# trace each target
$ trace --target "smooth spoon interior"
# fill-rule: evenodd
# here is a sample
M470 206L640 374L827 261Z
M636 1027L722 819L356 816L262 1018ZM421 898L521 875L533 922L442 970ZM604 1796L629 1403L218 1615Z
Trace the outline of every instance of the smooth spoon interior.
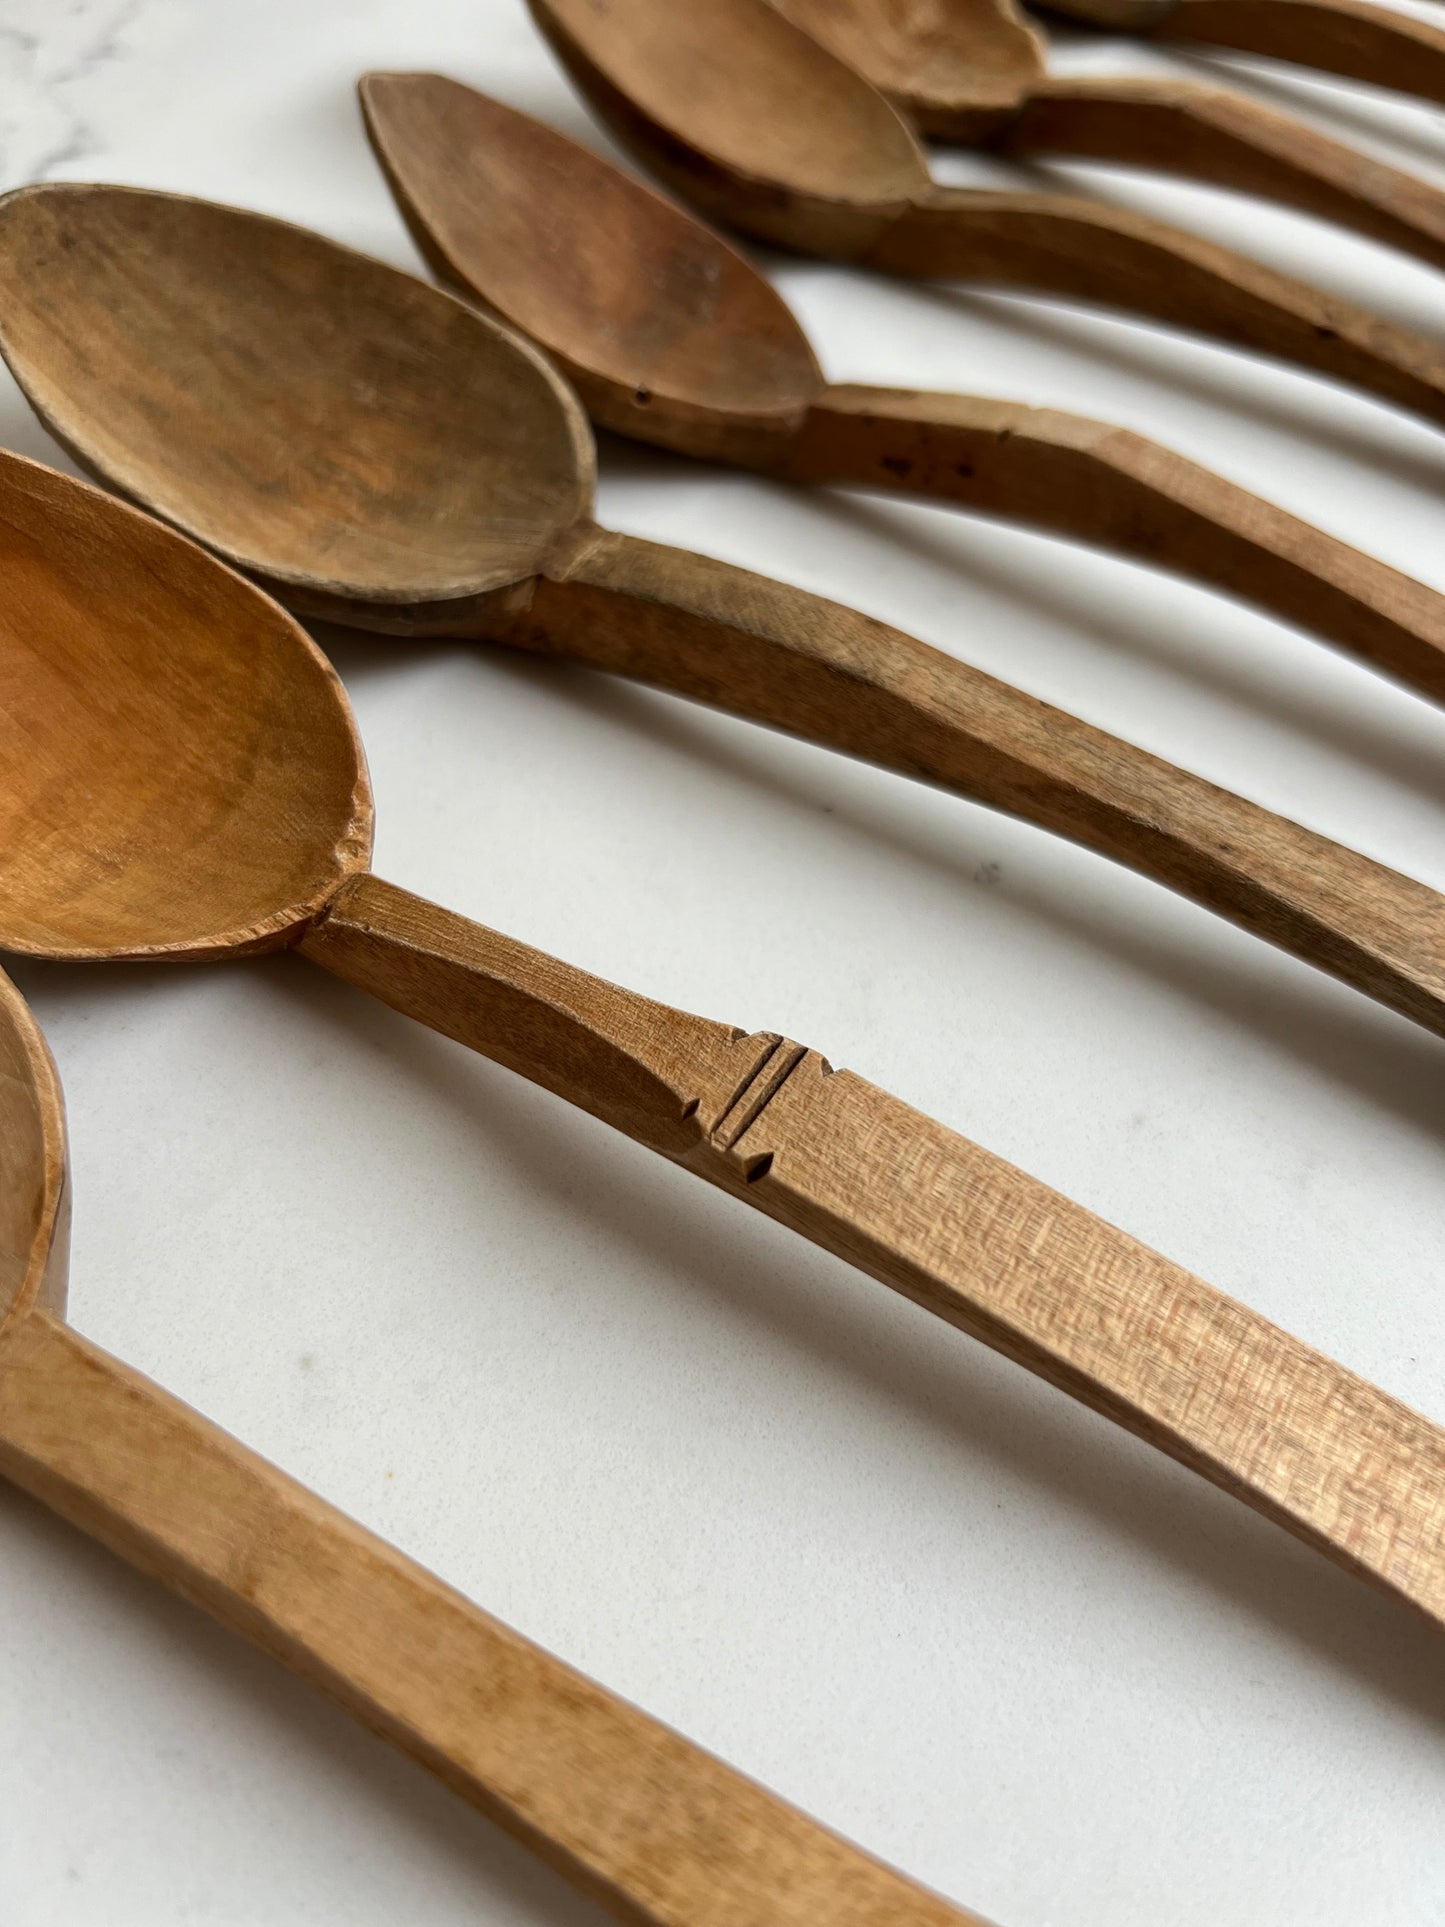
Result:
M0 940L11 950L74 959L239 954L289 942L347 875L367 865L371 837L371 804L362 751L334 671L279 607L147 518L120 505L101 515L90 492L37 465L4 455L0 465L0 743Z
M19 190L3 202L8 239L3 331L25 368L35 408L81 464L241 566L325 613L336 596L386 612L436 602L466 607L527 576L550 544L588 510L593 486L592 438L576 404L531 347L409 276L287 224L181 196L69 184Z
M370 136L417 246L440 277L542 346L564 369L596 421L626 434L691 453L765 459L787 445L827 386L802 327L773 285L727 241L665 196L539 121L441 75L367 74L357 87Z

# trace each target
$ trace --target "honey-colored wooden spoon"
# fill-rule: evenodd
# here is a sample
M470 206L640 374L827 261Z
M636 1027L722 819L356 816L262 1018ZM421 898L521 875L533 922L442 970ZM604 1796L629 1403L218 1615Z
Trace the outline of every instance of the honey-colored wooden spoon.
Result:
M1265 107L1238 90L1188 80L1130 75L1051 77L1046 70L1046 46L1012 0L919 0L905 8L883 0L771 0L775 7L880 89L919 131L939 140L984 145L1009 154L1060 153L1143 166L1282 201L1445 267L1445 191L1321 134L1302 119ZM1408 22L1426 44L1437 48L1438 86L1445 86L1445 31Z
M1287 359L1445 424L1445 348L1213 243L1131 211L1053 193L1015 193L944 187L934 182L912 131L881 93L763 0L713 0L705 7L678 6L674 0L529 0L532 11L579 88L615 135L675 190L710 217L784 246L916 278L970 278L1097 301Z
M62 960L201 959L286 947L562 1097L910 1297L1237 1495L1350 1568L1445 1624L1445 1434L1348 1372L1009 1165L801 1045L688 1015L615 987L399 890L367 873L372 809L359 745L343 690L318 650L278 605L176 532L95 489L15 456L0 459L0 948ZM42 1351L61 1342L37 1325Z
M359 85L368 132L412 233L440 278L526 333L565 369L595 422L643 441L809 483L850 482L903 490L1034 523L1194 577L1317 632L1437 702L1445 702L1445 598L1160 446L1122 429L1053 411L979 398L826 384L802 329L773 286L714 231L598 154L519 112L439 75L368 75Z
M64 1320L69 1203L62 1093L46 1045L13 985L0 974L0 1473L228 1628L251 1640L411 1756L622 1919L648 1927L880 1927L982 1927L982 1923L869 1856L502 1624L138 1373L75 1333Z
M727 565L599 529L590 520L594 450L577 400L535 350L447 293L296 227L212 204L122 188L53 184L20 190L0 203L0 345L39 414L86 466L263 581L298 609L394 633L481 637L623 673L981 800L1127 863L1445 1036L1445 897L1188 774L874 620ZM756 412L766 426L779 411L763 370ZM777 331L785 369L796 346Z
M1445 103L1445 31L1431 23L1361 0L1048 0L1049 8L1090 25L1171 42L1184 41L1291 62L1381 87Z

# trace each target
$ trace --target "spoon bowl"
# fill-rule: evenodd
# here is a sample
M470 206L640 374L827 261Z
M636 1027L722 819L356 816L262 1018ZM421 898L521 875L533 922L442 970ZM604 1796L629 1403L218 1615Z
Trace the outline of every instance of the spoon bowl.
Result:
M952 139L982 140L1009 122L1046 73L1046 45L1040 33L1027 24L1012 0L906 0L902 6L874 0L771 0L778 10L858 73L864 74L925 133L941 126Z
M67 959L190 958L265 950L284 944L349 873L366 865L371 840L371 805L363 754L335 672L283 610L149 518L117 503L101 514L91 492L40 466L0 451L0 712L0 943L13 951Z
M656 173L709 215L785 245L839 258L864 253L931 184L927 160L907 124L882 94L790 20L757 0L716 0L706 8L651 4L615 10L604 0L533 0L533 14L579 88L627 143L642 149Z
M63 1104L58 1077L45 1041L15 986L0 972L0 1329L38 1309L63 1311L66 1286L66 1240L69 1196L66 1180L66 1138Z
M418 604L476 602L530 574L538 556L591 505L592 440L574 400L532 348L406 274L288 224L177 195L63 183L24 188L5 198L6 341L26 371L35 408L82 465L313 612L333 615L338 593L396 615Z
M596 422L689 453L760 450L788 442L825 384L808 341L782 297L738 251L672 202L545 124L440 75L369 74L358 85L367 130L418 247L441 278L544 347L563 366ZM462 266L480 258L492 264L484 292ZM409 196L414 181L427 186L424 216Z

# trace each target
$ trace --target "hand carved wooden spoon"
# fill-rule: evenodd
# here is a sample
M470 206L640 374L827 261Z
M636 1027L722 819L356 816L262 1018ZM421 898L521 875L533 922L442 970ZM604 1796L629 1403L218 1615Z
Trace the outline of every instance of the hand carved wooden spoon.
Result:
M928 0L902 8L883 0L771 0L774 6L878 88L923 134L1019 154L1044 151L1135 164L1283 201L1445 267L1445 192L1322 134L1303 120L1262 106L1237 90L1180 79L1129 75L1049 77L1045 43L1010 0ZM1445 88L1445 31L1408 21L1404 26L1434 47Z
M623 1919L652 1927L812 1927L819 1921L871 1927L883 1919L927 1927L983 1927L979 1921L884 1866L505 1626L64 1323L67 1174L61 1090L43 1040L13 985L0 974L0 1473L329 1695Z
M198 959L292 946L313 962L563 1097L919 1302L1225 1487L1339 1561L1445 1623L1445 1435L1380 1392L1012 1167L802 1046L687 1015L616 988L368 875L371 810L361 753L344 693L318 650L276 604L177 533L84 484L8 455L0 466L0 948L59 959ZM61 1341L36 1326L42 1355Z
M53 184L20 190L0 203L1 346L37 411L86 466L263 580L297 608L385 631L477 636L622 672L999 807L1136 867L1445 1036L1445 899L1423 886L1166 764L876 621L729 566L599 529L589 521L594 453L577 401L533 349L443 291L287 224L189 199L127 189ZM777 413L764 371L755 415ZM785 370L797 347L775 328Z
M1154 40L1193 42L1278 59L1445 103L1445 31L1425 21L1361 0L1047 0L1051 9L1105 30L1138 33Z
M1223 248L1136 213L1062 195L945 188L932 180L922 151L898 112L870 84L762 0L712 0L708 6L678 6L675 0L529 0L530 7L574 80L618 139L709 217L785 246L913 277L977 279L1099 301L1299 363L1445 424L1445 348Z
M802 329L772 285L711 229L607 160L529 117L439 75L368 75L359 85L368 131L412 233L440 277L520 329L562 365L597 423L647 442L805 482L855 482L913 492L1035 523L1195 577L1316 631L1436 701L1445 701L1445 598L1171 452L1124 430L1049 410L962 396L826 384ZM36 271L29 259L15 259L16 279L33 284ZM0 203L0 260L6 245L6 208Z

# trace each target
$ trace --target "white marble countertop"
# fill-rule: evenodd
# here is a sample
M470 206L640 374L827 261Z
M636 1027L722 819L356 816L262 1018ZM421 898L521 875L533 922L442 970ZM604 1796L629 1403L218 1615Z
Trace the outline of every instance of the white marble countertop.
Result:
M534 1637L1001 1927L1416 1927L1445 1919L1445 1647L1425 1629L1237 1505L924 1314L523 1084L289 960L178 971L18 966L69 1093L75 1178L74 1321ZM1438 1418L1445 1419L1445 1046L1149 884L1020 825L662 696L474 646L400 644L329 632L374 765L383 875L684 1008L801 1037L1068 1192ZM0 1919L6 1927L581 1922L600 1917L499 1834L307 1691L21 1498L0 1490ZM1009 528L897 502L796 492L612 443L602 453L604 518L846 599L1407 871L1445 887L1445 719L1299 634L1182 583ZM416 260L362 138L351 83L367 67L441 69L600 141L514 0L0 0L0 182L99 177L188 191L283 214L410 267ZM835 377L970 389L1126 420L1443 588L1445 443L1427 427L1281 367L1055 303L881 283L828 265L772 264ZM1187 221L1440 335L1441 278L1326 227L1223 195L1100 172L1100 190ZM1445 118L1418 104L1240 67L1241 85L1445 181ZM8 381L0 393L0 443L59 460ZM1063 59L1104 69L1119 50L1074 42Z

